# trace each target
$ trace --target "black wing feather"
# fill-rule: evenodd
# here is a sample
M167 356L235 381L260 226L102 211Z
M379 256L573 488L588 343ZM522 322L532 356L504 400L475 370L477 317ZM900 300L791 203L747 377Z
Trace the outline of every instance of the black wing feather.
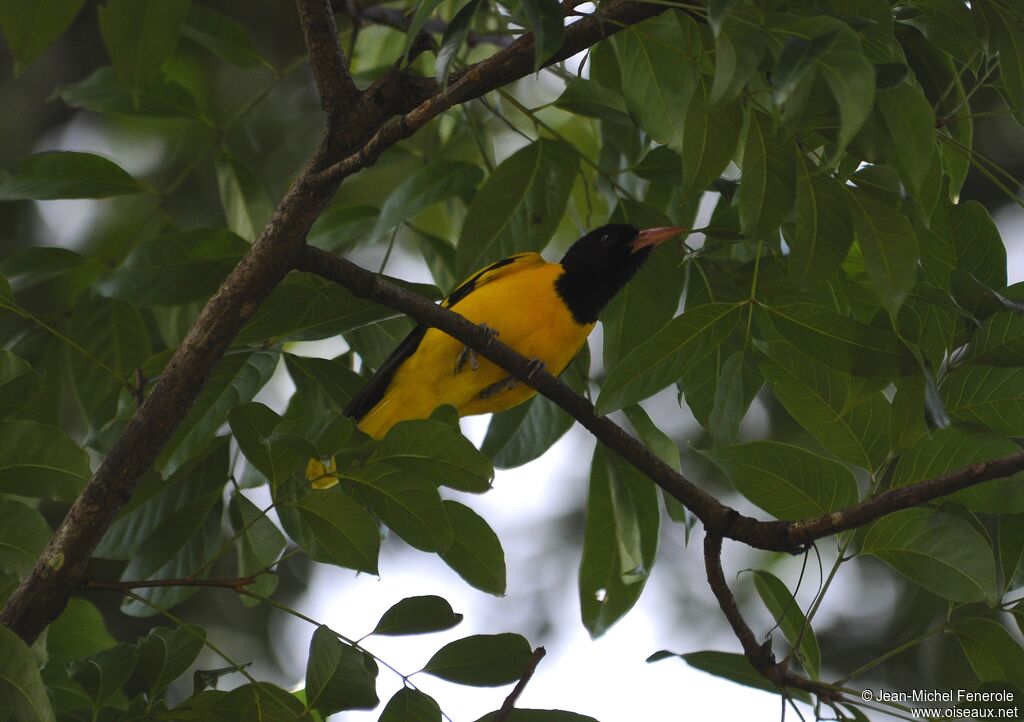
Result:
M382 399L395 373L400 365L416 351L428 328L423 325L417 325L399 344L374 373L363 387L350 401L344 408L343 413L348 416L353 418L358 422Z

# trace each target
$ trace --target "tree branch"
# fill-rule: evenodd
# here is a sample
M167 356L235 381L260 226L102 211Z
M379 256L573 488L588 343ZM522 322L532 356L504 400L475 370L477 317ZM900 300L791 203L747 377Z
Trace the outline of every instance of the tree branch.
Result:
M192 577L150 580L103 582L105 581L88 580L82 583L82 588L109 591L114 591L124 594L133 589L146 588L177 587L200 587L229 589L239 592L256 581L256 576L243 577L227 579L208 579Z
M349 73L340 45L334 17L329 0L296 0L297 7L315 83L319 92L322 106L327 116L329 129L335 127L342 119L346 106L358 100L359 93Z
M533 34L525 34L516 39L512 44L483 61L470 66L453 78L446 92L440 89L417 106L381 128L361 149L327 168L321 175L322 180L340 180L373 163L385 149L410 136L440 114L454 105L474 99L533 72ZM545 65L557 63L616 33L623 28L664 11L666 7L623 0L613 0L600 6L597 12L566 27L562 48Z
M763 521L742 515L705 492L659 459L637 440L608 418L598 416L588 400L545 371L535 371L528 359L458 314L404 289L344 259L314 247L306 245L296 257L297 269L315 273L344 286L357 296L372 300L407 314L420 323L435 327L463 343L536 390L564 409L606 446L620 455L695 514L708 532L739 541L759 549L798 553L814 540L866 524L892 512L922 504L985 481L1006 477L1024 469L1024 452L978 464L928 480L890 490L840 511L801 521Z
M538 665L546 654L545 648L541 646L535 649L531 657L523 671L519 680L516 685L506 698L501 707L495 715L492 722L507 722L511 716L516 703L535 672Z
M811 692L826 700L833 701L839 699L841 693L830 685L819 683L789 671L785 662L778 662L772 653L770 640L760 644L740 613L737 603L726 581L721 560L722 536L709 532L705 535L704 552L705 568L709 585L751 665L762 675L782 690L793 688Z

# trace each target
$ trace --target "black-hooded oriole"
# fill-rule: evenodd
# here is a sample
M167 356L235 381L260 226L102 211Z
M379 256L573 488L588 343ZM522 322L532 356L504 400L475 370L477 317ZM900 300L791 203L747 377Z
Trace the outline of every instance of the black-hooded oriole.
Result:
M593 328L601 310L636 273L657 244L684 231L676 226L641 230L627 224L612 224L596 229L574 242L559 263L547 263L539 253L518 253L483 268L457 287L441 304L475 323L487 325L501 341L541 364L552 374L559 375L578 353ZM463 416L495 412L513 407L532 397L535 391L437 329L419 325L404 339L343 410L357 421L360 429L372 437L381 438L398 421L428 417L438 406L450 404Z

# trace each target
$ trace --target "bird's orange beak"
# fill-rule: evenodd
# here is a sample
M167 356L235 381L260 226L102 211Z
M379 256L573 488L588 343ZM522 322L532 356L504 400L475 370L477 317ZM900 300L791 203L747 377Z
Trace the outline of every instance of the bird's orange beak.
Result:
M672 226L668 227L659 227L647 229L640 231L637 237L631 244L631 252L635 253L640 250L647 247L653 247L670 238L687 232L687 229Z

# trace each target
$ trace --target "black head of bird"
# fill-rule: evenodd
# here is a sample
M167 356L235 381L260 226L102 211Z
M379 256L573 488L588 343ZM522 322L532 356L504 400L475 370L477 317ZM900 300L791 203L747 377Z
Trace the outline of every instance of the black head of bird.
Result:
M604 307L638 271L654 247L667 239L685 232L681 227L663 227L641 230L629 224L611 224L595 229L572 244L560 262L565 271L556 282L556 289L578 323L586 324L595 322Z

